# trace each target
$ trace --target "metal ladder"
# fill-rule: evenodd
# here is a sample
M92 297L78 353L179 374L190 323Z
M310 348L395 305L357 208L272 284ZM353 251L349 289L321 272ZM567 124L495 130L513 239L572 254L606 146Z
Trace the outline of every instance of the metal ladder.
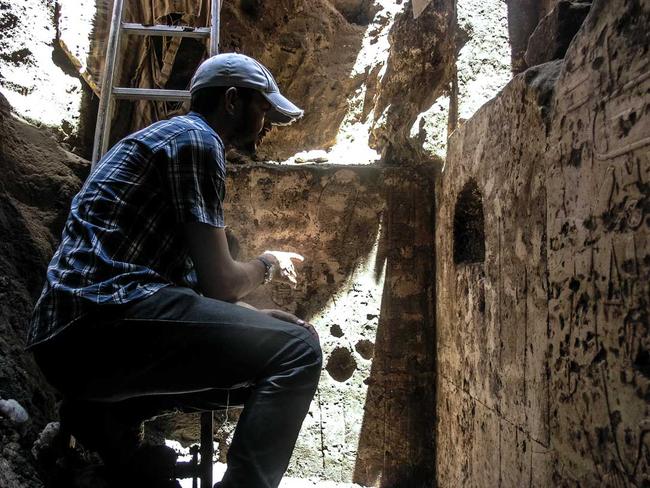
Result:
M114 0L110 31L108 39L105 68L103 74L94 140L92 158L92 167L107 152L110 136L110 128L115 99L129 100L186 101L190 100L190 93L186 90L174 90L114 87L116 66L122 33L135 35L154 36L187 37L203 39L209 39L209 56L217 55L219 47L219 36L221 0L211 0L210 21L210 27L200 27L157 25L147 26L141 24L122 22L124 0Z

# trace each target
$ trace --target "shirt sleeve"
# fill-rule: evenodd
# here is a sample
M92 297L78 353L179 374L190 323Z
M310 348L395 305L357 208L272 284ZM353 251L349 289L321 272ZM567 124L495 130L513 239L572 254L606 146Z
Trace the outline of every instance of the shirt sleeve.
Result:
M203 223L220 228L224 228L223 203L225 195L225 157L223 144L216 137L203 131L195 130L186 132L174 138L165 146L166 158L166 175L172 207L177 223Z

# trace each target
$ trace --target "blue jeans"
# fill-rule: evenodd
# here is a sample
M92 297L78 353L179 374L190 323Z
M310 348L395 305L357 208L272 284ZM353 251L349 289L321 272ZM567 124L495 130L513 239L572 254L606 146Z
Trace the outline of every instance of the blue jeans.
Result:
M68 399L110 405L130 413L134 420L141 420L164 409L207 410L222 408L228 396L231 405L240 403L244 405L228 455L228 467L222 483L223 488L258 488L277 487L287 467L300 429L318 384L322 363L322 353L317 339L306 329L233 304L203 297L188 288L168 287L141 301L118 308L105 307L90 319L72 326L38 348L34 353L48 380Z

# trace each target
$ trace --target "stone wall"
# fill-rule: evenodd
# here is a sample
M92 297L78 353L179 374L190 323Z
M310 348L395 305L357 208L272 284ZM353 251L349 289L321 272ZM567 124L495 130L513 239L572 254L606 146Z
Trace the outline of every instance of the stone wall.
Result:
M648 62L650 8L641 1L597 1L564 59L531 69L515 78L494 101L485 106L451 138L446 166L438 185L437 250L438 293L437 308L437 473L439 486L644 486L648 483L649 367L648 319L650 284L650 189ZM480 239L484 233L484 253L470 239Z
M245 300L260 308L284 308L312 322L320 335L324 356L324 366L318 390L304 423L289 470L289 475L359 483L365 486L417 486L433 483L433 388L434 333L433 206L433 174L430 168L259 164L229 167L225 215L241 260L255 257L267 249L282 249L301 253L307 259L298 269L302 280L296 290L277 282L255 292ZM169 437L192 443L197 440L197 420L191 417L174 416L156 423ZM219 419L216 437L222 444L219 455L222 460L238 413L232 411L225 427Z

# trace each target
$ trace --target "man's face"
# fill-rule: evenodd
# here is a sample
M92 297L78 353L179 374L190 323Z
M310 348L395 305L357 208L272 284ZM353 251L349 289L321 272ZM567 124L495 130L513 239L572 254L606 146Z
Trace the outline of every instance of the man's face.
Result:
M266 113L273 107L259 92L253 92L249 100L239 97L236 103L237 110L235 117L235 125L232 143L236 147L247 152L254 153L257 141L264 127Z

